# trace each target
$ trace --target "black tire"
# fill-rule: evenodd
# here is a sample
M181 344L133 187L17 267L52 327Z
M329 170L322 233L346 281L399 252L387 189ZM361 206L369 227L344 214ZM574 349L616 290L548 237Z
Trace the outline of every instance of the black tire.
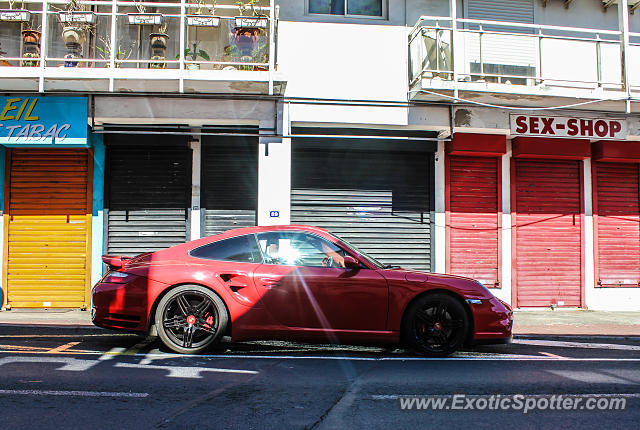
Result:
M160 300L155 313L155 323L158 335L165 346L176 352L184 354L199 354L220 340L226 330L228 322L228 317L225 305L219 296L207 288L196 285L182 285L171 290Z
M403 319L402 332L403 340L413 349L420 354L430 356L445 356L449 355L461 347L467 337L470 325L468 316L462 303L450 295L437 293L423 296L417 299L407 310Z

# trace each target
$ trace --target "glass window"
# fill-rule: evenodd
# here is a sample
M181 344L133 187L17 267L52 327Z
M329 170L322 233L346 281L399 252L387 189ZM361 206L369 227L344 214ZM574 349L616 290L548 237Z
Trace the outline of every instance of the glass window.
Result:
M258 241L260 248L263 253L265 263L272 264L291 265L313 267L329 267L344 268L344 256L348 254L342 249L333 243L317 236L312 234L300 232L269 232L257 234Z
M227 261L255 263L262 262L261 254L253 235L245 235L217 241L194 249L190 252L191 256L205 259Z
M315 14L346 15L370 16L379 17L383 16L383 5L382 0L309 0L309 12Z

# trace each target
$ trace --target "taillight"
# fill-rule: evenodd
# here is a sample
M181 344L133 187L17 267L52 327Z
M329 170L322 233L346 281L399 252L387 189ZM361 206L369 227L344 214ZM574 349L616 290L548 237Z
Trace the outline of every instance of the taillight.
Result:
M119 283L124 284L129 282L136 276L131 274L116 271L112 271L107 273L104 277L102 281L104 283Z

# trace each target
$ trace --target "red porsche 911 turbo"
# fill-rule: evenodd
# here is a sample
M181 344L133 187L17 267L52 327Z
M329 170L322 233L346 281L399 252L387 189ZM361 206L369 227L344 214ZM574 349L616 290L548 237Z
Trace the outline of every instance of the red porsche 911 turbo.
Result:
M396 266L385 266L348 243L325 230L308 226L288 225L238 229L132 258L121 256L102 256L109 270L92 290L92 317L94 324L102 327L157 335L168 348L179 353L200 353L220 340L222 336L231 336L232 341L251 340L291 340L342 343L402 343L422 354L437 356L448 355L467 343L505 343L511 340L512 312L510 306L495 297L480 283L468 278L409 270Z

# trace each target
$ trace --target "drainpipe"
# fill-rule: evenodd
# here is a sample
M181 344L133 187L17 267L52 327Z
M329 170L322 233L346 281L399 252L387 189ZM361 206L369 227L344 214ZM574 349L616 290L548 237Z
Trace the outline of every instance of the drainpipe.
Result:
M629 64L628 60L629 46L629 23L628 0L618 0L618 16L620 36L621 56L621 75L623 88L626 92L627 96L626 105L626 112L631 114L631 95L629 83Z

